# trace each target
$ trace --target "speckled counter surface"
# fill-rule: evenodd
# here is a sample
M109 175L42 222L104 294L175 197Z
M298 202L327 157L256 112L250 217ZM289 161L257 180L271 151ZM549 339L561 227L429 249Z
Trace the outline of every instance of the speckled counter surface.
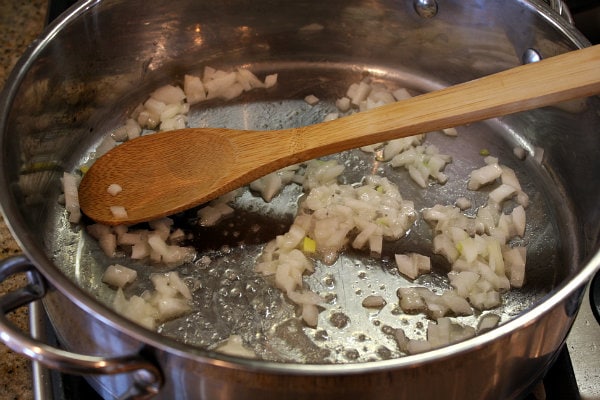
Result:
M46 0L0 0L0 87L3 87L10 73L18 59L43 29L45 19L47 4ZM31 363L25 358L12 352L5 345L0 345L0 400L17 399L33 399L31 376ZM12 237L1 216L0 217L0 259L19 253L20 249ZM22 308L9 317L20 329L28 330L28 316L26 308ZM24 277L16 276L0 284L0 296L24 284Z

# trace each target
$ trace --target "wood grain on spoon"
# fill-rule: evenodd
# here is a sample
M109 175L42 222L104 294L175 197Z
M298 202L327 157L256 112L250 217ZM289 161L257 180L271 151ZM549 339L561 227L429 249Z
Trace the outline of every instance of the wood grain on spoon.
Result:
M115 148L97 160L85 175L79 188L80 204L83 212L94 221L113 225L138 223L173 214L203 203L283 167L322 156L383 141L461 125L600 93L600 45L549 58L536 63L518 67L462 84L328 122L297 128L269 131L255 131L212 128L191 128L148 135L127 142ZM110 210L110 206L124 206L128 214L127 218L116 218ZM108 186L115 183L124 188L116 197L107 192Z

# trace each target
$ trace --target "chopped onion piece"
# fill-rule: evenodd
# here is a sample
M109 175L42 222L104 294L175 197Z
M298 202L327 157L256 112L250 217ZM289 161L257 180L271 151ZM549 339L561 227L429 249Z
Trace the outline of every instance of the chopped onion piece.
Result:
M119 185L114 183L108 186L110 187L107 188L107 192L113 196L115 196L121 192L122 191L122 187Z
M478 323L477 330L477 335L482 334L494 328L499 324L500 320L500 316L496 314L492 313L488 313L481 316Z
M144 104L144 106L145 110L158 117L159 121L160 120L160 116L161 114L164 110L166 108L167 104L163 102L152 97L148 98Z
M467 300L456 293L452 291L446 291L441 295L441 299L455 315L460 315L464 316L473 314L473 310Z
M184 129L187 123L187 119L184 115L178 114L171 118L165 119L160 123L160 131L167 131L180 129Z
M475 329L469 326L465 326L452 322L452 320L448 318L440 318L435 322L431 322L428 324L427 335L427 341L432 348L436 348L461 341L469 338L475 336Z
M505 199L509 198L515 194L516 190L513 186L503 183L492 191L489 195L490 200L498 204L502 203Z
M206 100L206 90L202 81L199 77L194 76L185 74L184 79L184 92L186 96L188 104L192 105L200 102Z
M121 206L110 206L110 211L114 217L118 219L121 218L127 218L128 215L126 210L125 207Z
M523 160L526 158L527 152L523 147L517 146L513 148L513 153L519 160Z
M105 254L109 257L114 257L116 253L117 244L117 240L116 236L112 233L108 233L103 235L98 239L99 245Z
M484 310L491 309L500 305L501 301L499 292L495 291L479 291L473 292L469 295L469 301L472 305L480 310Z
M513 225L515 229L515 233L517 236L524 237L526 225L526 215L525 210L523 206L518 206L513 209L511 214L512 220Z
M489 165L492 164L498 164L499 160L498 158L490 155L487 155L484 159L485 164ZM490 152L486 149L485 148L485 152L489 153Z
M412 97L406 88L400 88L393 91L392 94L397 101L405 100L410 98Z
M125 126L123 125L114 130L111 134L111 136L115 141L120 142L125 141L127 138L127 131Z
M339 114L337 113L329 113L324 117L323 122L331 121L339 118Z
M408 354L415 354L422 353L428 351L429 351L434 347L428 342L430 341L422 340L409 340L407 346L407 350L406 350Z
M262 88L266 85L258 79L251 71L244 69L238 68L236 72L237 74L237 80L242 86L245 91L249 91L256 88Z
M215 349L217 352L233 356L236 356L246 358L256 358L256 354L251 350L245 347L242 340L241 336L237 335L230 335L229 338L217 346Z
M317 305L323 303L323 299L317 294L309 290L306 290L302 292L293 291L286 294L293 302L297 304L312 305Z
M160 320L166 320L175 318L180 316L188 312L191 309L186 300L179 298L164 297L166 298L159 298L156 300L156 304L158 311Z
M270 74L265 77L264 84L265 88L270 88L274 86L277 82L278 74Z
M305 102L312 106L316 105L319 101L319 98L311 94L311 95L306 96L304 99Z
M351 100L347 97L343 97L336 100L335 106L336 104L336 106L340 112L347 112L351 107Z
M448 276L451 284L454 288L459 296L466 298L480 278L479 274L475 272L470 270L457 272L455 271L449 273Z
M118 264L108 266L102 277L102 281L107 284L115 287L122 288L128 284L133 282L137 277L137 271Z
M395 259L399 272L411 279L415 279L422 274L429 273L431 269L431 265L430 258L426 256L416 253L410 253L408 254L396 254Z
M370 295L363 299L362 304L363 307L368 308L372 308L381 309L387 304L385 300L382 296L376 295Z
M79 179L76 175L64 172L62 178L63 190L65 197L65 207L69 215L68 220L72 223L78 223L81 218L81 213L80 209L78 193Z
M501 176L502 170L497 163L492 163L471 172L470 178L468 184L468 189L473 190L477 190L482 186L486 184L490 183L494 181Z
M318 324L318 318L319 310L317 306L312 304L302 304L302 318L309 327L315 328Z
M280 192L283 187L283 183L281 177L277 172L273 172L250 183L250 189L260 192L261 196L265 201L270 202L276 194Z
M204 85L207 92L207 99L210 99L219 97L229 99L235 97L233 92L237 92L237 96L243 92L243 86L239 84L236 85L236 76L235 72L225 73L223 72L219 74L217 70L212 78L204 81Z
M510 168L505 166L501 166L502 171L501 180L502 183L508 185L512 186L515 190L519 191L521 190L521 186L519 181L514 170Z
M471 207L472 205L471 201L465 197L460 197L455 201L456 206L462 210L465 210Z
M172 119L178 115L182 113L184 105L183 103L173 103L171 104L167 104L159 116L160 121L164 123L166 121Z
M93 224L86 227L86 231L94 238L98 241L102 236L107 235L112 233L112 229L110 226L98 223Z
M299 31L302 33L312 33L320 31L324 29L324 26L318 23L311 23L300 28Z
M436 146L430 145L421 145L423 146L409 147L392 158L390 164L394 167L403 166L408 169L410 177L422 188L426 187L430 177L437 180L440 183L445 183L447 179L446 175L441 172L451 160L449 156L440 154ZM387 157L384 149L384 158L388 158ZM409 142L412 146L415 142Z
M412 314L420 312L425 311L427 307L422 297L418 291L414 288L398 288L397 294L400 300L400 306L404 312Z
M140 112L137 118L137 121L140 126L150 129L154 129L159 125L160 121L160 115L155 113L151 113L149 110L145 109Z
M442 130L445 135L447 136L456 137L458 136L458 132L456 128L446 128Z
M112 304L113 308L120 314L129 319L149 329L154 330L156 326L156 321L158 317L158 309L151 304L145 301L142 297L136 296L132 296L128 299L126 299L121 288L120 287L117 291Z
M519 288L524 284L525 278L526 252L526 247L513 247L515 248L508 249L503 252L503 255L506 262L506 268L509 278L511 286Z
M367 82L363 81L361 82L350 86L346 95L351 99L351 103L358 106L362 102L366 100L369 94L372 89L370 85Z
M186 97L184 91L180 88L176 86L170 85L165 85L153 91L150 97L161 102L165 104L170 104L179 103L183 101Z
M118 235L118 244L121 245L132 245L132 246L137 244L144 243L144 239L141 232L128 232Z

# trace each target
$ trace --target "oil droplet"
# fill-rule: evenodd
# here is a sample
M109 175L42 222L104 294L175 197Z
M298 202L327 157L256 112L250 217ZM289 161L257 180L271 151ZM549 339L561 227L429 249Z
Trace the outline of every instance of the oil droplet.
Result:
M355 349L347 349L345 353L345 357L349 360L356 360L360 357L360 353Z
M226 269L223 274L225 278L231 281L238 280L240 279L239 276L235 270L231 269Z
M242 296L242 292L239 287L234 287L230 290L229 295L230 297L235 298L241 298Z
M331 304L333 305L337 303L337 298L338 298L336 293L328 293L324 295L324 300L325 298L326 303Z
M329 339L329 336L327 331L322 329L315 332L315 340L320 341L325 341Z
M363 334L365 333L360 333L358 334L357 335L357 340L360 342L365 342L367 339L367 335Z
M392 357L392 352L388 348L384 346L380 346L377 350L377 354L380 358L385 360L387 359L391 359Z
M330 317L330 321L333 326L337 328L341 329L345 327L349 324L350 320L350 318L345 314L341 312L334 312Z
M382 326L381 330L384 334L388 335L392 335L395 333L395 329L392 327L388 325L383 325L385 326Z
M326 287L330 289L333 289L335 286L335 280L333 276L331 275L327 275L327 276L323 278L323 282Z

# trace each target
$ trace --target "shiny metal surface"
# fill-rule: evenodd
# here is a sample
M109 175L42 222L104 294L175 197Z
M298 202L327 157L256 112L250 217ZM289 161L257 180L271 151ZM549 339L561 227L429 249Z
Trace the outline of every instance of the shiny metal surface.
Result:
M437 14L438 10L438 4L436 0L414 0L414 8L418 15L424 18L432 18Z
M548 5L563 18L566 19L569 23L573 23L573 18L569 9L567 5L564 1L560 0L546 0Z
M529 165L531 185L550 191L550 205L533 210L541 214L551 209L557 218L547 232L560 232L559 241L541 241L535 255L553 260L558 268L532 271L542 290L528 308L496 330L451 347L405 358L335 366L250 361L219 355L143 329L118 316L103 305L104 295L95 266L103 262L99 257L81 258L81 233L66 225L55 202L60 172L72 169L105 132L116 125L149 89L207 65L218 67L245 65L259 72L273 71L288 75L286 97L244 99L250 104L288 103L311 92L332 90L332 79L319 79L335 76L338 83L367 71L376 76L421 90L463 81L518 64L528 48L546 57L588 44L568 23L549 16L543 2L470 1L438 1L438 13L431 19L416 14L413 1L253 2L249 13L246 1L181 2L91 1L82 3L53 25L20 63L0 102L1 150L0 198L6 218L22 246L54 288L43 301L63 342L74 352L99 355L133 354L145 346L167 375L159 398L262 398L273 395L301 398L371 398L375 392L379 398L513 398L529 388L551 363L570 328L585 284L600 263L597 250L600 225L597 207L599 159L589 150L598 148L599 138L591 134L598 128L598 99L587 99L588 111L578 114L544 110L490 122L488 136L501 131L507 139L500 148L506 154L516 142L534 153L544 147L544 163ZM97 389L109 399L131 385L128 376L97 378ZM298 29L316 21L326 28L318 34L302 35ZM233 108L221 108L223 116L229 117Z
M38 369L41 365L67 373L78 374L121 374L133 372L135 381L127 398L144 397L149 393L155 394L162 383L162 375L158 368L135 352L122 354L116 357L94 356L73 353L55 348L37 340L18 330L6 319L6 314L18 307L37 301L46 295L46 289L43 280L25 256L17 256L3 261L0 264L0 280L4 280L8 276L18 273L27 273L31 283L19 291L8 294L0 298L0 334L4 343L13 350L28 357L37 362L34 368ZM34 336L40 332L33 332Z

